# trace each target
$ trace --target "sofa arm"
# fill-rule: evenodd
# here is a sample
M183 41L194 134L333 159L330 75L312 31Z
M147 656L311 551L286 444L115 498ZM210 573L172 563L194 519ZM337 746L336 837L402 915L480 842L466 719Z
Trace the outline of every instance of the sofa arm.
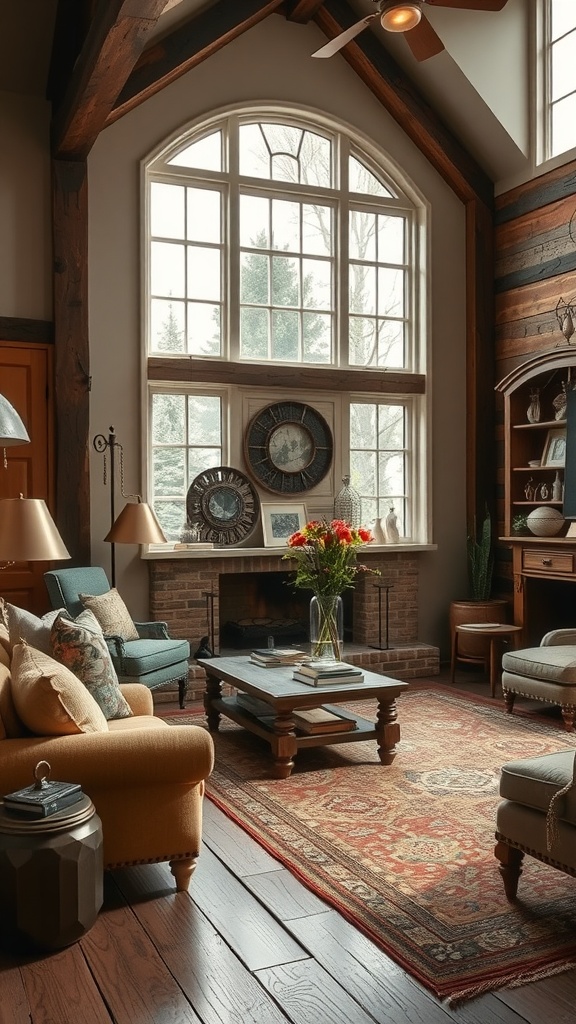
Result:
M135 622L134 624L141 639L172 639L169 635L166 622Z
M576 645L576 629L557 629L549 632L542 638L540 645L541 646Z
M112 634L105 634L105 639L110 652L113 657L121 658L125 656L125 642L121 636Z
M135 788L187 785L192 786L206 779L212 771L214 759L213 741L208 731L200 726L159 726L156 719L154 727L130 728L116 731L42 738L38 737L7 739L0 742L0 794L32 784L34 767L43 759L51 765L51 776L54 780L79 782L86 793L131 786Z
M146 685L138 683L121 683L120 688L123 695L127 701L134 716L150 715L154 715L154 706L152 692Z

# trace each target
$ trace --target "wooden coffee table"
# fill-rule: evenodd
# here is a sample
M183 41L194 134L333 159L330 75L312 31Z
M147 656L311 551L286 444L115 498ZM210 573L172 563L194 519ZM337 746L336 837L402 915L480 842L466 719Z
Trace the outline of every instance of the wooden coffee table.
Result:
M353 684L310 686L292 679L293 667L262 668L252 663L248 657L197 659L206 672L206 688L204 702L209 729L217 732L222 714L263 739L270 745L274 759L273 773L276 778L288 778L294 766L294 756L303 748L373 739L377 741L380 763L390 765L396 755L396 745L400 738L400 727L397 720L396 697L409 687L407 683L364 670L363 681ZM300 734L296 730L292 712L320 707L324 707L352 720L356 727L350 731L315 734ZM221 690L223 681L237 690L246 693L270 706L270 719L263 720L240 706L235 697L223 697ZM372 722L334 705L362 700L373 696L377 702L377 722Z

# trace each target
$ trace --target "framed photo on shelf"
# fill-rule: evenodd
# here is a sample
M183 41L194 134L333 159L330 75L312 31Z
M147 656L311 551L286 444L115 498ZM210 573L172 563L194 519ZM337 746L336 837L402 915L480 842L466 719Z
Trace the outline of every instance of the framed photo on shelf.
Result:
M541 466L554 466L563 467L565 464L566 450L566 430L562 428L548 430L541 461Z
M307 520L305 504L299 503L293 503L285 502L269 503L261 502L261 509L264 545L266 547L285 547L288 538L306 525Z

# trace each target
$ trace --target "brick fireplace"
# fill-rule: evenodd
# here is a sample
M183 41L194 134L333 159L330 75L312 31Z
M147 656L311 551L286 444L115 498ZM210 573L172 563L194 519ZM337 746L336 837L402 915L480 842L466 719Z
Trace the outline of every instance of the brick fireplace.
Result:
M151 618L166 621L171 635L188 639L194 653L202 636L214 636L214 653L226 653L221 648L221 629L231 615L296 619L300 617L306 622L308 596L283 585L285 576L291 565L277 554L245 553L235 548L235 555L212 554L201 557L181 555L149 557ZM345 640L345 659L402 679L438 674L439 669L439 649L418 642L418 554L414 552L382 552L363 552L361 562L380 571L380 577L360 573L348 600L347 620L349 628ZM380 640L385 646L385 588L380 591L381 612L379 628L379 587L374 584L376 580L389 586L388 631L389 649L378 649ZM258 602L250 604L249 592L257 581L266 581L265 574L277 574L271 587L257 586ZM263 604L261 595L269 594ZM275 635L276 643L283 638Z

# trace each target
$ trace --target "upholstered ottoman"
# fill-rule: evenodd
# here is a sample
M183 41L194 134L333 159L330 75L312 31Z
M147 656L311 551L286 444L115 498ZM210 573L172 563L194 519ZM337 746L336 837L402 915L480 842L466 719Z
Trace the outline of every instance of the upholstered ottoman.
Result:
M501 770L500 795L504 798L497 808L495 855L499 861L506 894L511 901L516 895L523 857L526 853L571 875L576 875L576 787L574 783L575 749L569 749L550 754L508 762Z
M566 644L560 641L551 643L550 638L561 635L565 631L557 631L547 635L539 647L506 651L502 657L502 687L507 712L512 712L516 694L560 706L566 730L570 732L574 729L574 718L576 711L576 643ZM574 638L574 631L570 630L570 637Z

